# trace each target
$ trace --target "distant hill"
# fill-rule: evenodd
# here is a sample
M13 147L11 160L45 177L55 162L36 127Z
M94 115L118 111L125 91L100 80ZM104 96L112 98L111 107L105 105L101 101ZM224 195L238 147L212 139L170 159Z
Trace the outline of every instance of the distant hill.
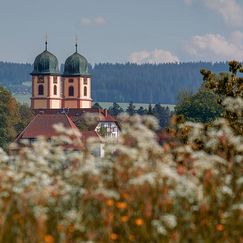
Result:
M223 62L217 63L197 62L199 63L162 64L157 65L153 64L146 64L140 65L128 63L126 64L112 64L108 63L104 64L97 64L92 67L90 65L90 71L93 77L92 88L92 97L97 102L119 102L150 103L175 104L178 93L182 90L188 90L195 92L200 86L202 82L202 78L200 74L200 69L204 68L212 70L214 72L223 72L228 70L227 64ZM0 84L6 87L11 91L15 93L22 94L31 93L31 87L22 84L24 82L32 79L29 74L32 70L32 64L23 64L0 62ZM62 64L61 69L64 68Z

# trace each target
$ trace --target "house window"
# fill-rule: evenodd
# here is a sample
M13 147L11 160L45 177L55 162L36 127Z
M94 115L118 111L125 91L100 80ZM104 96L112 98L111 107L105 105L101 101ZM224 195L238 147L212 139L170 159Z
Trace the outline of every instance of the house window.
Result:
M85 85L84 90L84 96L87 96L87 87Z
M73 79L69 79L69 83L73 83Z
M56 95L57 95L57 85L54 85L53 90L53 94Z
M44 86L43 85L39 85L38 88L38 95L44 95Z
M57 84L57 79L56 75L53 79L53 83L56 84Z
M69 88L69 96L74 96L74 88L75 87L71 86Z
M84 78L83 83L85 85L87 85L87 78Z

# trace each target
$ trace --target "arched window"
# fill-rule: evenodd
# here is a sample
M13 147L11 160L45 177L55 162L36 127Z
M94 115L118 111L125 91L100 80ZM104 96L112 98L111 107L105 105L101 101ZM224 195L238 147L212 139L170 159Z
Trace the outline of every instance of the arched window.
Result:
M57 85L54 85L53 90L53 94L56 95L57 95Z
M38 95L44 95L44 86L43 85L39 85L38 88Z
M74 96L74 88L75 87L71 86L69 88L69 96Z
M84 90L84 96L87 96L87 87L85 85Z

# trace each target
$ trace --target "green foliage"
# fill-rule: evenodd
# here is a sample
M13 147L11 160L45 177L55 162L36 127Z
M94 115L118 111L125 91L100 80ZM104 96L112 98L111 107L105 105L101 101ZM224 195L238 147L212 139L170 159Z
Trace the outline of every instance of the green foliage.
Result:
M136 108L133 103L134 102L130 102L126 110L127 113L131 116L135 114L136 112L135 108Z
M109 114L110 114L115 117L121 113L123 112L123 110L120 106L120 105L115 102L114 102L112 106L111 107L110 106L108 110Z
M209 91L203 90L202 90L197 93L193 95L188 94L184 93L183 94L180 98L180 99L179 103L175 106L175 111L177 115L182 115L184 116L186 120L197 122L202 122L204 123L211 122L220 116L223 111L223 110L222 106L218 104L218 96L213 93Z
M18 108L20 116L19 122L16 125L16 132L19 133L23 131L25 127L26 127L33 117L33 113L32 113L31 109L28 104L20 104L19 102L18 107Z
M16 131L16 127L19 122L20 122L20 118L17 101L16 101L14 97L12 97L11 93L2 87L0 87L0 147L6 148L7 144L13 141L17 134Z
M103 109L100 104L96 102L96 104L95 102L92 106L92 108L97 109Z
M215 74L210 71L204 69L200 71L203 76L204 84L203 84L205 88L212 91L221 97L218 101L220 105L225 97L232 98L243 98L243 79L242 75L236 75L241 72L242 74L243 70L242 64L236 61L231 61L227 64L229 64L229 73L225 73ZM236 112L231 109L224 111L224 117L228 119L236 133L243 135L243 123L242 119L243 115L242 113L240 117ZM223 102L223 106L227 105L227 101L225 105Z
M170 117L170 111L168 107L165 107L167 108L161 106L160 104L156 104L153 109L153 115L158 119L160 127L162 128L166 127L167 123L168 124Z

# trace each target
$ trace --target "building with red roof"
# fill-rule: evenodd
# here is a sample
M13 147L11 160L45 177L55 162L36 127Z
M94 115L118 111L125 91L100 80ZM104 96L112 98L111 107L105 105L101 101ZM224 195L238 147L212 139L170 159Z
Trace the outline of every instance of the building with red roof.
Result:
M31 145L40 135L48 139L58 135L58 132L54 129L54 125L60 124L67 129L78 129L81 134L81 140L85 145L90 137L98 139L102 145L102 137L110 137L117 140L120 131L120 127L116 119L109 115L107 110L99 109L92 109L91 86L91 76L88 70L88 63L87 59L78 53L76 44L76 50L65 62L63 74L60 74L57 57L47 50L47 42L46 42L44 51L35 58L34 65L34 69L32 73L32 88L31 107L35 116L21 133L17 137L15 142L19 142L28 140ZM94 117L89 122L86 118L90 114ZM100 156L102 156L102 151L99 152Z

